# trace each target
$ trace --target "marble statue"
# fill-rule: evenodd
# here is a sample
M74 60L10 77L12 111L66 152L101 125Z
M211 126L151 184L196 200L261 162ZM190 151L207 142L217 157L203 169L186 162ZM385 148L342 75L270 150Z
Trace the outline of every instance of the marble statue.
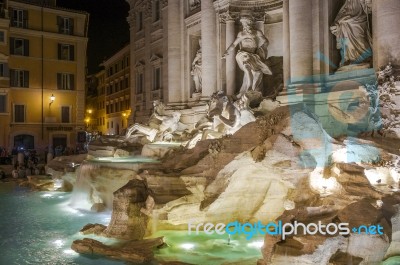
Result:
M145 136L151 142L157 139L158 140L171 139L171 134L177 130L179 126L179 121L181 116L181 112L173 112L171 116L164 114L164 104L157 100L153 102L154 109L153 113L150 118L148 125L144 125L136 123L128 128L124 139L129 139L135 132Z
M368 18L368 7L365 0L346 0L335 19L333 24L330 28L331 32L336 36L337 49L339 49L341 53L341 60L338 71L343 71L355 69L369 68L372 57L372 44Z
M230 99L226 96L224 91L220 91L213 94L208 105L209 108L207 114L201 123L196 124L195 132L193 138L187 143L186 147L190 149L194 147L198 141L202 140L219 138L225 135L229 134L233 134L241 128L241 117L240 110L232 103Z
M239 45L239 50L236 56L236 60L240 68L244 73L243 81L238 98L239 98L250 89L254 91L259 91L262 82L263 74L272 75L272 72L265 62L267 55L266 47L269 43L264 34L260 31L253 28L253 21L251 17L247 16L243 16L240 20L244 29L239 32L235 40L227 49L222 58L224 59L229 53L233 52L236 46Z
M244 94L240 99L235 102L234 103L235 107L239 110L240 114L240 125L243 126L251 122L254 122L256 119L253 112L249 106L249 98Z
M199 45L200 47L197 52L195 57L192 63L191 76L192 74L193 78L195 85L195 93L201 93L202 89L202 59L201 42L201 38L199 41Z

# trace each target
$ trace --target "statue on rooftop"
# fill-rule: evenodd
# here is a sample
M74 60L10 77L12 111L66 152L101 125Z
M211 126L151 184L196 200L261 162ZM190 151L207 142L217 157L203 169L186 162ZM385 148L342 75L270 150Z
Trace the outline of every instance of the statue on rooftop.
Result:
M236 56L236 60L240 68L244 73L243 82L239 93L237 97L239 98L249 90L258 91L260 90L260 86L262 82L263 74L272 75L272 72L265 62L267 55L267 47L269 43L264 34L260 31L253 28L253 19L247 15L240 18L243 28L238 34L235 40L227 49L222 58L223 59L234 50L237 45L239 45L239 50Z

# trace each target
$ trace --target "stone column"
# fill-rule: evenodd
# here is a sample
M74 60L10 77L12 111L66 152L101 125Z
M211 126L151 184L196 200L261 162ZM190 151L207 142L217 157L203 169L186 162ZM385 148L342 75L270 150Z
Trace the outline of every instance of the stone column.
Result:
M400 0L376 0L371 2L373 3L372 9L373 15L372 21L373 25L373 49L374 65L375 69L382 66L387 65L390 61L396 68L400 67L400 32L399 28L400 24Z
M284 86L284 90L287 90L287 87L290 76L290 43L289 16L289 0L283 0L283 50L285 51L283 57L283 70Z
M305 80L309 80L313 72L313 43L312 20L312 0L297 0L295 1L288 1L289 9L290 49L290 75L292 83L301 82Z
M201 25L202 47L202 96L209 96L216 91L217 85L217 62L216 60L221 58L217 58L216 27L216 13L213 4L213 0L201 0ZM171 2L178 1L175 0Z
M236 54L235 52L231 52L227 57L226 55L226 73L227 95L234 95L236 91L236 60L235 58ZM226 19L226 48L227 48L233 43L236 38L235 31L235 22L234 18L231 17Z
M180 15L180 6L181 0L168 0L168 56L168 103L181 101L181 90L182 92L181 83L181 38Z
M263 33L265 33L265 22L266 16L264 12L258 12L254 14L255 22L255 28L259 30Z
M135 110L136 97L135 99L136 93L136 78L135 65L136 63L135 54L135 12L132 5L130 8L129 15L127 19L130 27L130 74L129 72L130 78L130 102L131 114L128 118L127 122L129 126L135 123L135 119L136 115Z

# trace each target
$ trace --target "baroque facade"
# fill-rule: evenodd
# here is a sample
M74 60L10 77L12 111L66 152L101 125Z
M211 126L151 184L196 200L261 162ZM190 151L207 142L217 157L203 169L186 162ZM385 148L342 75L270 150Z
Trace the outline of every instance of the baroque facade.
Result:
M15 1L3 1L0 22L0 65L1 71L0 86L0 145L10 149L14 147L31 149L44 150L48 145L52 146L75 147L78 143L78 132L84 131L85 83L87 32L89 13L56 7L56 1Z
M370 82L378 68L390 62L396 67L400 65L398 60L400 53L399 43L400 31L392 27L400 22L400 2L393 0L345 0L340 1L332 0L323 1L301 0L292 1L284 0L203 0L199 1L191 0L184 1L178 0L128 0L130 7L128 21L130 25L131 53L131 69L132 105L134 112L131 117L136 121L143 122L150 114L153 100L160 99L171 108L182 109L182 121L190 123L196 120L196 113L201 112L200 102L215 92L224 89L228 95L235 95L239 92L244 75L235 58L236 52L242 47L237 47L235 51L222 58L226 50L242 30L241 17L250 17L254 28L264 34L268 41L266 63L272 71L272 75L263 75L261 91L264 97L276 98L283 104L293 104L297 102L312 102L310 107L321 117L327 130L335 130L335 126L327 117L326 99L336 104L350 104L351 99L341 99L336 90L356 90L359 84ZM370 35L371 47L367 47L361 56L368 57L363 67L340 68L345 64L352 64L357 60L342 62L344 48L340 49L341 41L346 39L345 29L336 27L343 15L344 5L359 7L360 20L364 20L363 30L355 40ZM197 87L199 80L194 76L193 65L199 50L201 50L201 93ZM343 80L354 81L356 85L343 84ZM349 16L357 16L354 9ZM350 28L359 20L349 23Z

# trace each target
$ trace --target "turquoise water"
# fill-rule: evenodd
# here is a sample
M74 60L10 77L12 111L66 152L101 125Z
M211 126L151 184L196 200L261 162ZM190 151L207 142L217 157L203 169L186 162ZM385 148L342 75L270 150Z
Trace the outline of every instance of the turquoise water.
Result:
M260 249L263 243L263 238L259 237L256 237L251 240L246 240L245 236L232 236L228 245L228 237L226 234L222 235L207 235L203 233L197 235L193 233L189 236L188 231L160 231L155 235L162 235L169 247L161 249L156 252L156 256L158 260L169 261L175 261L177 260L193 264L206 265L213 265L228 264L232 263L245 265L249 264L256 265L258 259L262 258Z
M81 256L70 249L72 241L84 237L77 232L88 223L99 223L108 225L111 213L93 213L74 209L68 206L71 194L58 192L29 192L12 184L0 183L1 216L0 221L0 265L10 265L15 264L22 265L26 264L55 265L73 264L84 265L103 265L126 264L126 263L98 257ZM163 236L168 247L156 251L155 256L158 260L169 261L181 261L194 264L209 265L216 265L228 262L240 262L236 264L256 264L256 260L261 258L260 248L262 244L262 238L255 238L251 241L247 241L244 237L233 236L228 243L228 235L214 235L196 234L188 235L188 231L159 231L155 236ZM116 241L97 237L92 237L110 245ZM159 264L154 261L149 264Z
M0 210L1 214L0 221L0 247L1 251L0 258L0 264L9 265L16 264L21 265L28 264L53 265L76 264L83 265L124 264L126 263L99 258L91 258L79 255L70 249L72 241L83 237L77 233L86 223L97 223L108 224L109 220L110 214L96 214L88 212L78 211L69 207L68 202L71 194L56 192L28 192L24 189L16 187L12 184L6 184L0 183Z

